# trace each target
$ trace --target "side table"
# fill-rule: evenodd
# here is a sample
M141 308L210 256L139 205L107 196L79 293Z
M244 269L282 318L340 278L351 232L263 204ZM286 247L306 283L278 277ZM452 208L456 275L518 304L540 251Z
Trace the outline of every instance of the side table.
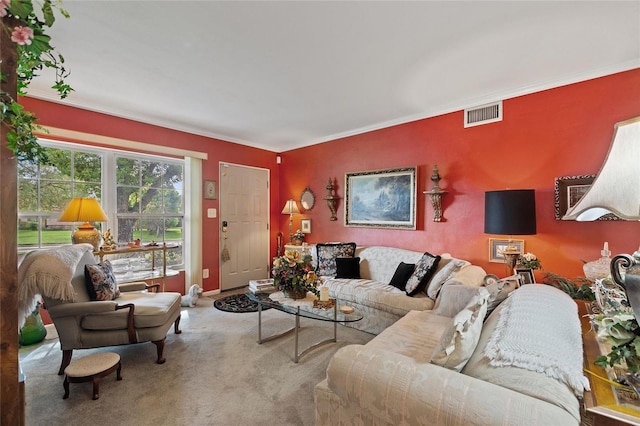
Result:
M599 345L596 339L596 334L591 328L589 318L584 316L590 311L589 302L577 301L581 320L583 337L584 361L585 368L596 375L586 374L590 381L591 391L584 394L584 401L586 412L582 412L582 416L591 416L593 420L593 426L626 425L640 425L640 406L620 401L613 385L604 380L600 380L597 376L608 378L607 371L594 363L601 354Z

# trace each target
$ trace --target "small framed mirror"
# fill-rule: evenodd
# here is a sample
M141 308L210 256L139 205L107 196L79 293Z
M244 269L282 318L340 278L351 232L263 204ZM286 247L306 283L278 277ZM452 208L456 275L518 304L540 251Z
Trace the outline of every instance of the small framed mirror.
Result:
M306 210L310 210L314 207L315 203L315 196L311 189L307 186L303 191L300 198L300 203L303 209Z

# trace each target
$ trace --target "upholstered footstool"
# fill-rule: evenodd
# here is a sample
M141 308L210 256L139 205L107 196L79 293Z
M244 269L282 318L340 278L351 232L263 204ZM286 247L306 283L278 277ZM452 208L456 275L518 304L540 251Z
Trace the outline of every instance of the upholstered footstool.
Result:
M122 380L121 373L120 355L110 352L92 354L84 357L70 363L64 370L65 376L63 385L65 392L63 399L69 398L69 383L93 382L93 395L92 399L95 400L99 398L99 379L108 375L117 369L117 380Z

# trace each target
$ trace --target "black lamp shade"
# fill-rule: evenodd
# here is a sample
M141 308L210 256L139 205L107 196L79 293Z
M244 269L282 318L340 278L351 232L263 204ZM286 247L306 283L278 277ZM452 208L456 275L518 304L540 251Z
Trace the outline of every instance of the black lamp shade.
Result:
M485 213L484 232L488 234L517 235L532 235L537 233L536 224L535 191L531 189L524 189L522 190L510 190L488 191L485 194Z

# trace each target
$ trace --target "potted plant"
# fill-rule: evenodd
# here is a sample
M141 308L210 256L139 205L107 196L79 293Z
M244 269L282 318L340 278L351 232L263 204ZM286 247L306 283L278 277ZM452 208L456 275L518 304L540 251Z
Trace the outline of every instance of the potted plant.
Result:
M594 283L585 277L576 277L575 282L565 277L549 272L547 272L542 283L553 286L563 291L575 300L581 300L590 302L595 300L595 296L591 287Z
M285 296L295 299L304 299L309 291L318 296L319 294L317 287L321 282L320 278L315 274L312 264L312 257L308 254L303 254L296 250L286 250L283 256L276 257L273 261L272 273L274 281L273 285L279 290L283 292Z

